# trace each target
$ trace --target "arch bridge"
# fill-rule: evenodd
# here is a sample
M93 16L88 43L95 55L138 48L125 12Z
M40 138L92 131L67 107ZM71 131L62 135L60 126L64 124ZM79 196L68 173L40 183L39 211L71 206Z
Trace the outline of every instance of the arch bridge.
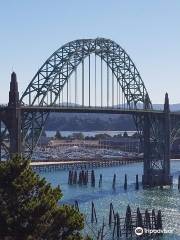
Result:
M112 40L103 38L98 38L94 39L79 39L68 43L62 46L49 57L38 71L20 98L19 97L16 74L12 72L8 106L0 106L0 160L7 159L18 153L30 157L37 144L42 131L48 117L51 112L77 112L123 114L130 114L133 118L144 148L144 169L143 182L144 186L165 185L170 185L172 180L170 174L170 149L171 141L177 132L177 127L180 121L180 114L170 112L168 95L166 94L165 99L164 110L154 110L149 96L147 90L137 69L130 57L122 47Z

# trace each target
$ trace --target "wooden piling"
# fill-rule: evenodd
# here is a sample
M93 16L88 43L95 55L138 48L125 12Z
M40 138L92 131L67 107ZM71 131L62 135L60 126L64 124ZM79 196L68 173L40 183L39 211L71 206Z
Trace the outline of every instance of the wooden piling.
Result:
M143 227L143 224L142 215L138 206L137 210L136 223L136 227Z
M88 185L89 178L88 174L89 174L87 169L86 174L86 182Z
M109 226L111 226L112 222L113 219L114 221L115 215L113 205L114 204L110 203L109 217Z
M161 210L159 210L157 216L156 229L159 229L157 230L162 229L162 217Z
M152 229L156 229L156 224L157 226L156 220L156 216L154 208L152 211L152 221L151 225Z
M113 233L113 240L115 236L115 232L117 223L117 216L115 214L114 220Z
M127 190L127 175L125 173L124 186L124 190Z
M73 171L70 170L69 173L68 180L68 184L71 185L73 184Z
M130 236L129 235L129 232L131 237L132 235L132 231L133 233L132 229L133 231L132 222L132 218L131 209L129 205L127 207L125 219L125 223L126 237Z
M97 240L101 239L100 238L101 234L101 227L99 231L98 229Z
M74 205L75 209L79 212L79 205L77 200L75 200L75 204Z
M102 187L102 174L100 174L99 183L99 187Z
M95 187L95 177L94 170L92 170L91 173L91 186L94 187Z
M77 184L77 171L74 171L73 178L73 184Z
M83 185L87 185L87 178L86 173L83 169L82 172L82 179Z
M138 173L136 176L136 184L135 189L138 190L139 190L139 186Z
M178 189L180 192L180 176L179 174L178 181Z
M78 184L81 185L82 185L82 171L79 172L79 177Z
M104 240L104 233L105 223L103 218L103 223L101 231L101 238L99 239Z
M120 219L118 212L116 215L117 225L117 236L118 240L120 236L121 238L121 232Z
M144 227L148 229L151 229L151 221L150 214L148 210L148 209L145 210L144 223Z
M97 222L96 210L93 202L92 201L91 208L91 222L92 224L95 220L96 224Z
M114 174L112 187L115 191L116 179L116 174Z
M69 171L68 178L68 184L70 184L70 179L71 171Z

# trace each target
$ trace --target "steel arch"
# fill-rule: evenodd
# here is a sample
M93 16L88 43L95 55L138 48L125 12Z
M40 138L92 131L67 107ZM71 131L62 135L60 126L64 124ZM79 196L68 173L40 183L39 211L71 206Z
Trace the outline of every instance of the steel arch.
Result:
M98 38L94 39L82 39L73 41L68 43L64 45L52 54L38 71L28 86L26 90L23 94L21 98L22 103L28 103L28 105L51 105L55 104L58 97L64 85L72 73L83 60L85 58L92 53L99 55L108 65L112 70L118 81L121 86L129 107L137 108L137 103L139 102L144 103L145 96L149 94L148 93L140 75L135 65L125 50L112 40L103 38ZM51 93L51 97L50 101L46 101L46 97L49 91ZM153 106L149 100L151 108Z

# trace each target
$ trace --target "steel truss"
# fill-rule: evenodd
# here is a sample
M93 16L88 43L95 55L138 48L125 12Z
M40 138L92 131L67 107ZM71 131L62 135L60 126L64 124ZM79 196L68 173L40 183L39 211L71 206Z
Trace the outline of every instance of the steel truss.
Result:
M9 159L9 142L10 144L9 133L7 127L2 119L0 117L0 161L3 161Z

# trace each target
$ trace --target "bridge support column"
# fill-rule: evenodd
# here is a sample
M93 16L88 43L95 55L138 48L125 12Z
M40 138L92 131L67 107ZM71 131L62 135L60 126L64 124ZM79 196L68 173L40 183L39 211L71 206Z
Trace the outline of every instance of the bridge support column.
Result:
M143 131L144 137L144 169L143 181L143 185L147 185L150 179L151 165L150 167L151 157L151 151L150 134L151 125L150 122L150 114L146 114L144 117L144 127ZM149 102L147 96L145 100L145 104L144 108L146 109L149 109Z
M13 155L17 154L20 155L21 153L21 113L19 99L18 85L17 83L16 74L13 72L11 75L10 89L9 94L9 101L7 111L7 123L9 134L10 141L9 152L10 158L14 156Z
M156 119L156 126L151 125L151 118L154 117L147 113L144 117L144 174L142 180L144 187L163 186L172 185L172 178L170 175L170 117L169 100L167 92L165 96L164 113L162 118ZM152 134L156 134L155 139L153 139ZM148 109L148 105L146 105L144 109Z
M170 176L170 115L169 100L167 92L165 96L164 111L164 145L165 146L164 153L164 165L163 180L166 185L168 185L172 184L172 176Z

